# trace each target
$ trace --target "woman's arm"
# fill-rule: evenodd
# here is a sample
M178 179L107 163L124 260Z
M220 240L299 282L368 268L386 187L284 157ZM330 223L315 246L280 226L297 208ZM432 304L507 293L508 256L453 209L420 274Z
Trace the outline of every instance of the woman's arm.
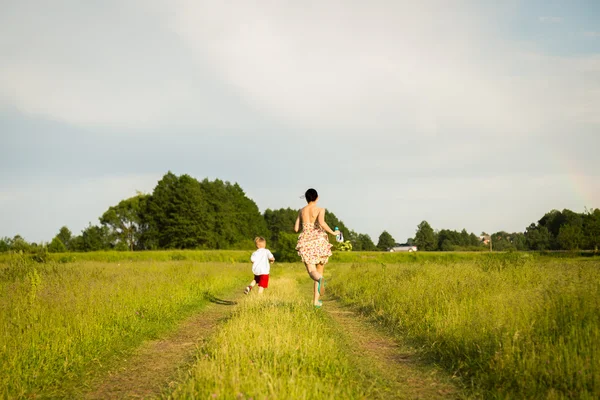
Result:
M295 224L294 228L295 232L298 232L300 227L300 215L301 211L299 211L298 214Z
M319 224L324 230L330 234L335 236L336 234L327 224L325 221L324 217L325 213L325 209L323 208L322 208L318 215L318 220Z

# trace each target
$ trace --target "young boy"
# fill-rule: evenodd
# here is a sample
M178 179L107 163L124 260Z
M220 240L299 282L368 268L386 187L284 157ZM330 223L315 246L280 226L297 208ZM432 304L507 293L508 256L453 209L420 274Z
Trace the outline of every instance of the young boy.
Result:
M270 264L275 261L273 254L266 248L266 240L262 237L256 237L254 241L257 249L251 256L251 261L253 262L252 271L254 275L254 280L244 289L244 294L248 294L257 283L259 287L258 292L260 295L268 285L270 268Z

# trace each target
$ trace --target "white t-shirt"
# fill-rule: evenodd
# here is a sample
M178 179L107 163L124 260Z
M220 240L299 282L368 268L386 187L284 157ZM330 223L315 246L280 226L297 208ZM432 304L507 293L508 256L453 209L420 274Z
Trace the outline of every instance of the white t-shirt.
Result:
M273 255L268 249L264 248L260 248L254 252L251 256L251 261L253 262L252 271L254 275L268 275L270 271L270 264L269 259L274 259Z

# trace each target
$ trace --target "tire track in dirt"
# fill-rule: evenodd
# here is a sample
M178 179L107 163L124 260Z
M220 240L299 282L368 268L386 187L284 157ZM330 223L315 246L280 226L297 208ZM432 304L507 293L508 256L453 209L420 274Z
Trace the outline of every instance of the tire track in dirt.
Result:
M176 330L160 339L146 342L141 346L123 363L115 370L109 372L107 377L91 391L84 395L84 399L136 399L157 398L167 389L172 387L178 383L177 379L189 366L194 360L195 351L200 342L207 339L216 329L219 321L228 316L242 296L236 295L232 301L210 298L211 303L202 310L180 324Z
M389 398L408 399L453 399L465 397L454 380L445 372L420 358L416 350L393 339L366 318L353 310L340 304L336 299L324 300L323 309L339 327L350 345L351 350L359 365L364 365L366 369L376 368L378 373L386 382L389 386Z

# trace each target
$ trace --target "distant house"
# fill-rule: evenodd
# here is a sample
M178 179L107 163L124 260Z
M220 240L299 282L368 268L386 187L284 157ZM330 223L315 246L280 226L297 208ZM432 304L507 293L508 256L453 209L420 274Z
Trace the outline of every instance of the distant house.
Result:
M490 240L490 236L488 235L481 235L483 236L479 236L479 241L486 245L489 244Z
M393 252L405 252L403 251L410 252L416 252L418 248L414 245L408 244L402 244L396 243L394 247L389 248L388 251Z

